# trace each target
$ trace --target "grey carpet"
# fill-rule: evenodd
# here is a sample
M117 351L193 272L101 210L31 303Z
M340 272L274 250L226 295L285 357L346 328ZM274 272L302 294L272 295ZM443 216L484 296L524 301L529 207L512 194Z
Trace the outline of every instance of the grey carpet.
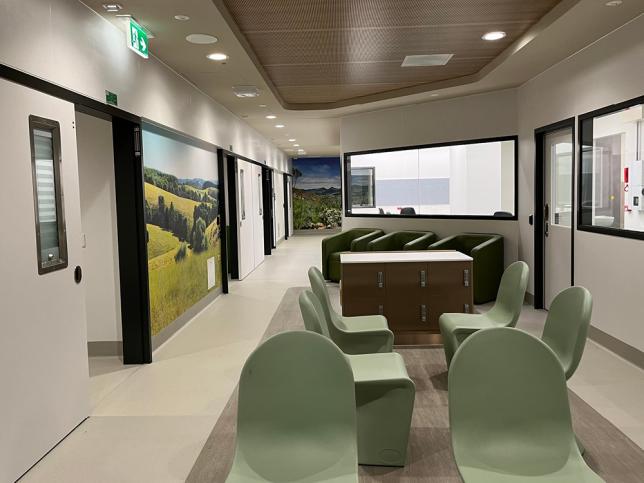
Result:
M448 423L447 396L447 374L442 349L437 348L398 349L405 360L409 374L416 384L416 395L407 465L403 468L371 467L360 466L360 482L461 482L451 453ZM644 481L644 452L614 426L578 397L570 391L570 399L576 433L586 449L585 459L592 468L609 483L635 483ZM235 390L196 461L187 479L189 483L223 482L227 476L234 454L237 395ZM288 289L264 335L264 339L284 330L303 329L297 298L302 288L294 288Z

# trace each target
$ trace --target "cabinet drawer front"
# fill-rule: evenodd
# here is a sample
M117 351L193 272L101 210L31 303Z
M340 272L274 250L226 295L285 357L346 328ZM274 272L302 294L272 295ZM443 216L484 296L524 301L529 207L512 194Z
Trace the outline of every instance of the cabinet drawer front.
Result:
M386 315L386 309L384 301L382 301L376 298L360 298L352 297L345 300L342 306L342 314L346 316L373 315Z
M386 282L385 265L381 263L377 264L342 264L342 283L343 299L356 298L362 298L383 297L385 292Z
M471 289L473 277L471 262L435 262L429 264L429 286L432 290L441 288L453 290L461 288L466 289Z

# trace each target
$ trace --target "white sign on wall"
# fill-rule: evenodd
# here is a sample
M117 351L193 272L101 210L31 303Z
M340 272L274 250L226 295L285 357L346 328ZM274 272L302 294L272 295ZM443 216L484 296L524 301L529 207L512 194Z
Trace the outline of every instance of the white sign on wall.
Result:
M215 261L215 257L212 257L207 259L207 263L208 285L208 290L215 286L216 282Z

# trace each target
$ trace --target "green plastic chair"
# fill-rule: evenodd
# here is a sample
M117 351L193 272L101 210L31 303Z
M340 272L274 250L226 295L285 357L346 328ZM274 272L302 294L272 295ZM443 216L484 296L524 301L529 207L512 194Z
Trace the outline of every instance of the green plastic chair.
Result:
M354 375L357 415L358 449L358 463L364 465L405 466L415 395L415 385L409 377L402 357L397 352L386 353L355 355L346 355ZM328 337L329 333L321 303L313 292L306 290L299 295L299 303L305 326L309 330Z
M437 239L437 235L433 232L411 231L395 231L370 241L367 245L367 251L390 251L413 250L424 250Z
M324 279L339 282L341 278L341 269L340 256L342 252L352 251L359 252L367 250L367 245L370 241L383 235L383 231L378 229L364 228L358 228L344 231L327 237L322 240L322 270Z
M567 380L574 374L581 360L586 343L592 311L592 296L586 288L575 285L564 290L555 297L550 306L541 339L555 352L561 363Z
M473 287L475 304L482 304L492 301L496 296L503 272L504 262L504 241L503 236L496 234L472 233L465 233L445 238L429 246L428 250L456 250L473 258Z
M331 304L326 285L322 275L316 267L311 267L308 272L309 279L313 293L317 296L321 303L331 338L345 354L365 354L392 351L394 338L393 333L389 330L386 318L380 315L376 315L345 317L336 313Z
M555 353L539 339L525 332L510 328L493 328L475 333L463 343L455 355L450 369L448 383L449 417L453 452L459 472L464 482L495 483L547 482L552 483L591 483L604 481L586 465L577 447L573 432L565 376Z
M439 323L448 369L453 356L458 347L468 336L481 329L496 327L515 327L521 312L529 277L529 267L524 261L517 261L507 267L503 274L494 306L487 312L483 314L445 313L440 316Z
M226 481L230 483L267 482L310 482L357 483L357 445L354 382L350 365L339 349L328 338L309 332L282 332L265 341L250 355L243 368L239 385L236 450L232 468Z

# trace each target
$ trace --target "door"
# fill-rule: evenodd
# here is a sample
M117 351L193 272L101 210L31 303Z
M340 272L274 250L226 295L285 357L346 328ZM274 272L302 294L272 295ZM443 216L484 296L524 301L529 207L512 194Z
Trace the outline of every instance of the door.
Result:
M0 284L0 306L2 310L2 336L0 340L0 379L3 385L0 405L0 481L14 481L42 457L89 414L89 384L86 327L83 284L75 282L75 268L81 264L81 223L76 140L74 127L75 111L72 104L0 79L0 144L3 150L3 176L6 181L0 191L0 213L4 222L0 246L2 257L2 280Z
M253 166L251 163L237 159L237 174L238 200L237 198L239 228L238 233L238 250L239 278L243 279L255 268L254 227L253 186Z
M388 263L385 268L386 292L385 315L389 322L390 329L396 333L402 331L424 331L429 329L428 306L427 302L428 286L427 280L428 270L428 263Z
M428 315L429 331L439 332L438 320L443 313L472 313L473 304L472 279L473 281L472 262L449 261L429 262L428 284L429 288L428 307Z
M342 291L341 298L343 315L348 316L381 314L385 313L387 309L385 305L386 299L386 289L385 264L381 263L351 263L342 265Z
M547 310L555 296L561 291L571 285L572 248L571 244L573 212L573 169L574 165L573 146L573 130L570 126L562 129L545 133L543 137L544 194L545 203L543 215L544 223L544 306Z
M265 254L264 233L264 211L262 167L252 163L252 181L251 185L252 197L252 207L251 216L253 220L254 252L254 268L263 262Z
M292 189L292 176L286 176L286 191L285 195L286 199L286 225L287 229L286 234L287 238L293 234L293 212Z

